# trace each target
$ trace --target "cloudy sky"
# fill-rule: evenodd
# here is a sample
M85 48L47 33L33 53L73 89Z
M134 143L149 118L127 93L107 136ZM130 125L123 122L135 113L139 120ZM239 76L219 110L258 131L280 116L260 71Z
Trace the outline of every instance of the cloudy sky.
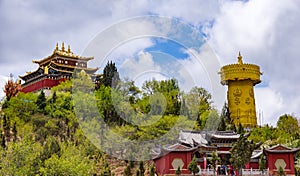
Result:
M163 0L159 1L147 0L118 0L114 1L104 0L75 1L5 0L0 0L0 84L2 88L10 73L14 74L14 79L28 71L33 71L38 67L30 61L44 58L51 54L57 42L70 44L73 52L79 54L92 54L96 59L90 63L90 67L103 67L108 59L115 61L122 75L134 80L139 84L150 77L161 79L173 77L177 78L184 89L196 85L204 87L213 92L216 107L220 107L225 100L225 87L220 92L219 78L217 74L220 65L236 62L237 55L240 50L245 62L252 63L260 65L263 75L261 84L256 86L255 92L257 111L263 111L263 123L274 125L281 114L288 113L300 117L300 82L300 48L300 0L251 0L247 1L229 0ZM142 17L149 16L159 17L154 20ZM112 40L117 36L117 40Z

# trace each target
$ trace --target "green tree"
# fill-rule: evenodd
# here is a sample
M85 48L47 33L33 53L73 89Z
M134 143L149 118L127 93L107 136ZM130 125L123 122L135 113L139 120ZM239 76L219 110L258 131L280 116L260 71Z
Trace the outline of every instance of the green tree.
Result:
M209 111L209 115L208 115L206 120L204 121L205 125L204 130L209 131L216 131L218 129L221 119L220 121L220 117L217 111L218 110L213 109Z
M36 103L38 107L41 112L44 112L46 105L46 97L44 91L42 90L37 98Z
M220 156L219 158L216 151L213 151L212 154L212 158L211 156L210 162L213 164L211 164L213 168L214 172L214 176L217 170L218 161L219 163L220 161Z
M264 157L264 154L261 154L259 161L259 170L262 171L266 168L266 161Z
M5 148L7 149L0 149L0 154L1 158L0 163L0 175L37 175L39 172L39 168L41 164L40 159L39 161L39 156L42 150L42 149L41 145L37 142L36 142L31 139L24 139L21 141L8 143L10 144Z
M145 168L144 167L144 163L145 162L141 161L140 160L139 165L140 176L144 176Z
M226 125L225 120L223 116L220 116L220 123L218 127L218 131L225 131L226 129Z
M61 153L61 149L60 145L56 139L57 138L55 138L51 136L50 136L46 139L46 143L44 144L42 153L40 157L42 161L44 161L48 159L54 154L56 154L56 156L60 157Z
M285 115L280 116L277 122L277 126L278 130L284 131L285 132L289 134L290 135L294 135L299 133L299 127L297 118L293 117L292 115L284 114Z
M149 171L149 176L155 176L155 166L153 162L150 166Z
M233 168L239 171L239 175L242 175L242 169L245 165L245 164L249 162L252 155L252 152L258 147L257 145L253 143L253 141L248 140L248 135L240 134L240 135L239 139L235 142L230 150L231 155L231 159L230 160L232 164Z
M87 175L91 175L94 173L93 166L93 161L88 158L82 151L83 151L81 147L76 146L72 144L64 144L62 147L62 153L60 157L56 154L52 154L51 157L44 162L44 166L40 168L40 171L41 175L52 175L63 175L76 176L83 175L83 176Z
M108 62L106 66L104 68L103 72L103 76L102 81L101 81L103 85L108 86L114 88L115 88L115 87L120 80L116 65L111 61L109 62Z
M175 115L179 115L180 113L181 104L180 99L180 90L178 85L178 81L175 79L166 80L158 81L154 79L150 81L145 81L142 87L143 97L138 103L138 104L145 103L140 106L143 112L148 113L151 111L152 116L153 115L159 115L157 114L167 115L171 114Z
M280 166L276 175L279 176L285 176L286 175L282 167Z
M199 171L199 169L197 165L197 160L195 155L192 160L188 165L188 170L194 175L196 175Z
M140 176L141 174L139 169L137 169L136 172L136 176Z
M212 110L211 103L212 103L211 98L211 94L203 88L197 87L193 87L189 92L183 95L184 104L187 110L188 111L184 113L187 114L188 114L188 118L192 120L197 120L197 125L196 129L202 129L205 127L206 121L210 113L211 108Z
M179 165L177 169L175 172L176 176L180 176L181 174L181 169Z
M239 123L238 126L237 133L240 134L244 134L245 132L245 131L241 123Z

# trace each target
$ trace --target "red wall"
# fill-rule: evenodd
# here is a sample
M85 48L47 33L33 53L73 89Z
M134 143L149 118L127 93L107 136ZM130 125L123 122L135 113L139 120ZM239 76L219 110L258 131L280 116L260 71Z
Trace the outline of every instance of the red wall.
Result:
M25 86L22 88L22 92L24 92L24 93L37 91L43 88L51 88L55 86L56 86L62 82L66 80L66 78L62 78L58 80L48 79L50 78L46 78L44 79L34 83L27 86Z
M277 170L275 164L277 159L283 159L285 161L286 165L285 170L286 174L295 174L294 165L294 154L292 153L287 153L289 154L283 153L268 153L267 162L268 167L273 174L276 174Z
M176 172L177 168L174 169L172 165L173 160L176 159L182 159L182 160L184 163L184 165L180 172L183 174L190 174L189 170L187 168L192 159L192 152L181 152L177 151L179 152L171 152L167 154L166 155L154 160L156 168L157 173L162 174L160 175L169 174L175 174L175 170Z

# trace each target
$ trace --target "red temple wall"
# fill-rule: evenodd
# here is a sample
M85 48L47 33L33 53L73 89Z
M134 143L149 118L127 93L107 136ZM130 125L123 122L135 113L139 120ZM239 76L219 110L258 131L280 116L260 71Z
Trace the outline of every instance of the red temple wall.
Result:
M270 169L271 173L276 174L277 170L276 166L275 165L277 159L283 159L285 161L286 165L285 170L286 174L295 174L294 165L294 154L292 153L287 154L285 153L268 153L268 156L267 167Z
M155 160L156 170L158 173L165 174L175 174L177 168L173 168L172 163L174 159L182 159L182 160L184 163L184 165L180 172L183 174L190 174L189 170L187 168L192 159L192 153L190 152L171 152L160 158Z
M259 162L250 162L246 164L246 169L252 169L250 168L255 169L259 169Z
M50 78L46 78L44 79L29 85L22 88L22 92L26 93L29 92L34 92L44 88L51 88L55 86L56 86L62 82L63 82L67 79L66 78L62 78L58 80L48 79Z
M164 161L166 160L166 156L163 156L159 158L154 160L156 169L157 174L158 173L165 173L166 164L165 166L166 162Z

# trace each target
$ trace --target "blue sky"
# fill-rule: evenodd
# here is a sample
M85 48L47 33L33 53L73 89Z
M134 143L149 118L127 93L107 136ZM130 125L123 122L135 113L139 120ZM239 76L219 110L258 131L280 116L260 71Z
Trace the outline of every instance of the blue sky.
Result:
M30 0L26 1L18 0L1 0L0 5L0 86L3 86L9 74L13 73L16 80L18 75L22 75L27 71L35 70L37 66L30 61L40 59L51 54L57 42L64 42L71 45L72 51L79 54L84 54L86 50L98 35L112 26L126 20L151 14L172 19L172 23L155 26L155 29L169 27L165 42L157 37L150 37L134 38L117 46L106 55L120 63L119 67L124 70L128 66L136 65L134 71L145 70L155 70L159 72L166 70L159 65L164 62L163 57L170 61L174 60L173 67L182 78L190 80L197 85L211 89L214 81L219 82L216 77L207 76L218 72L217 68L210 67L209 59L203 58L217 58L218 62L222 65L236 62L237 55L240 50L245 62L259 64L263 73L261 84L255 88L256 104L257 108L264 112L264 122L274 125L281 114L288 113L300 117L300 86L299 82L300 74L298 67L300 63L300 33L300 0L256 0L242 1L220 0L179 0L175 1L167 0L158 1L142 0L135 0L111 1L105 0L75 1L61 1L57 0L49 1ZM154 29L150 27L136 29L148 34ZM126 35L132 31L120 28L121 33ZM90 66L97 66L102 65L95 61ZM203 80L198 80L199 75L203 75ZM197 36L192 32L196 30ZM184 24L181 28L178 24ZM219 97L224 100L227 97ZM177 30L183 32L178 34ZM150 74L144 78L149 78Z
M169 54L179 59L183 59L188 58L189 55L185 52L185 47L174 41L166 39L160 38L153 38L152 40L154 44L154 45L147 48L146 47L144 51L149 52L160 52Z

